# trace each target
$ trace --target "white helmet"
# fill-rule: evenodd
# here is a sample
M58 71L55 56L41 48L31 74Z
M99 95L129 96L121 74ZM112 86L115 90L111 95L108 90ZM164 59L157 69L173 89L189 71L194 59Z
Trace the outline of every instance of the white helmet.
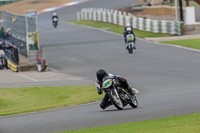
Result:
M54 16L58 15L54 12L53 15Z
M128 32L132 30L131 27L127 27L126 30Z

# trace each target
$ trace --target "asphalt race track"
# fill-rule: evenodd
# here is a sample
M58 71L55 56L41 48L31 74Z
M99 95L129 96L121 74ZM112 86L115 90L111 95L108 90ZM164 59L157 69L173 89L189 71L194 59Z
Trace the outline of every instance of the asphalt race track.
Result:
M136 88L141 92L138 96L139 106L136 110L128 106L124 110L119 111L114 107L109 107L105 110L101 110L98 102L77 106L58 109L34 113L30 113L12 116L0 117L0 133L50 133L73 130L109 125L131 122L153 119L187 114L194 113L198 113L200 109L200 83L200 52L175 47L168 45L154 44L138 38L136 44L137 50L132 54L128 54L128 51L125 49L122 36L87 27L75 25L65 20L76 19L76 12L86 7L117 8L132 3L131 0L100 0L94 0L62 9L57 12L61 20L58 25L58 29L54 29L51 24L51 19L52 11L39 15L39 27L40 43L44 48L45 53L49 66L58 72L83 78L88 80L87 85L94 85L95 79L95 71L103 67L109 72L121 75L127 78L130 84Z

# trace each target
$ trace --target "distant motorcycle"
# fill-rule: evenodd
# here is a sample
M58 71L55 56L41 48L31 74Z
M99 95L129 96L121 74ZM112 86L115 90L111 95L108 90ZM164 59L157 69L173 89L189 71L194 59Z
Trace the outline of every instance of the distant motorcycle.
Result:
M53 18L53 26L56 28L58 24L58 18L54 17L56 18Z
M133 49L135 49L134 35L132 34L128 34L126 37L127 41L126 46L127 49L130 54L133 53Z
M137 108L138 106L138 102L135 95L133 97L128 91L128 90L123 87L119 82L112 78L109 78L108 76L103 78L103 87L104 91L108 93L110 99L113 104L118 110L122 110L125 106L129 104L132 108ZM134 93L139 93L139 91L135 89L132 89L136 92Z
M5 54L3 50L0 50L0 69L3 69L4 68L5 60L6 62L5 58Z

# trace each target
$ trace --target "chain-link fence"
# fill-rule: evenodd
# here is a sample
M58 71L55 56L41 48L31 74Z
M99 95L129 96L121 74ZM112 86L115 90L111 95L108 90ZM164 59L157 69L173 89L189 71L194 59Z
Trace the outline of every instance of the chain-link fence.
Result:
M20 54L25 56L26 57L30 58L29 55L30 55L30 51L35 51L37 54L38 47L39 49L38 39L37 18L37 14L36 14L32 16L26 16L14 14L6 12L0 12L0 26L4 28L5 32L5 42L7 42L10 44L16 45L18 48ZM9 30L11 34L9 36ZM8 56L9 58L9 55Z
M4 12L3 17L3 25L4 29L9 29L10 27L13 38L14 36L15 38L20 40L26 42L26 21L25 16L21 16L12 14L7 12Z
M27 53L28 53L27 49L27 45L30 41L29 37L28 39L28 34L37 32L37 27L36 16L31 16L33 17L20 15L13 14L6 12L1 12L0 19L1 17L2 19L3 17L1 27L2 25L7 33L8 28L9 29L11 30L12 39L6 41L11 41L11 43L19 47L20 51L21 54L27 57L28 56ZM34 43L33 41L32 43Z

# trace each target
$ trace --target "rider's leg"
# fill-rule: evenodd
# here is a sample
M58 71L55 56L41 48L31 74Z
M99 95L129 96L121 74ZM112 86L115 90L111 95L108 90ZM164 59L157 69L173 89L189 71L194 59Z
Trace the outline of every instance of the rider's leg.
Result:
M123 78L119 77L118 78L119 82L123 85L121 86L125 86L123 87L128 90L131 95L135 95L135 93L128 83L126 79L122 77Z
M0 58L0 62L1 60L0 65L0 69L3 69L3 60L4 59Z
M133 49L136 49L135 42L133 42L134 46L133 45Z
M107 108L108 106L112 105L112 102L111 102L107 93L105 93L104 98L103 97L101 104L100 102L100 107L103 109Z

